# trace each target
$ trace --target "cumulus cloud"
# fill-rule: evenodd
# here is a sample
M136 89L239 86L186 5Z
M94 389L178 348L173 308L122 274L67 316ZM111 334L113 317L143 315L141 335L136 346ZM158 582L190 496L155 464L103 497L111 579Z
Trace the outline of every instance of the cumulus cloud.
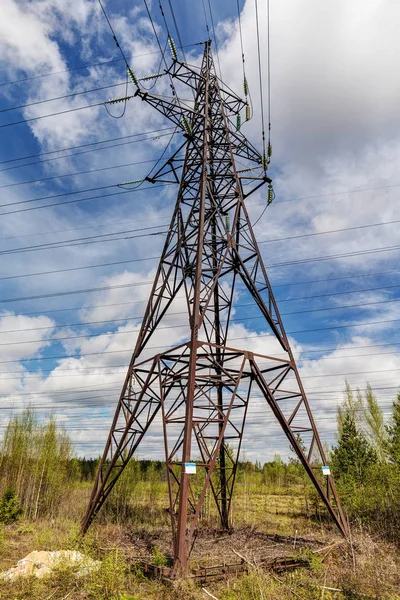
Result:
M304 332L289 336L318 423L329 440L333 441L334 413L346 375L351 384L363 386L367 379L381 388L384 409L394 391L399 363L396 334L398 311L396 289L397 279L397 250L361 255L357 253L397 245L397 224L324 234L328 231L398 220L397 191L400 149L397 101L400 80L397 67L399 5L376 0L363 4L340 0L333 5L310 0L301 6L294 0L271 2L271 29L273 173L277 198L255 229L277 290L288 331ZM126 265L116 263L159 256L164 237L74 245L60 250L2 256L2 277L81 267L85 269L7 280L7 296L13 297L110 285L109 290L52 298L23 305L41 316L33 317L12 311L0 315L1 342L0 355L17 360L37 356L51 346L52 355L75 355L41 363L29 372L17 362L15 379L4 372L1 391L24 403L28 398L58 411L84 449L96 454L100 446L87 447L88 437L103 440L133 350L157 261ZM14 79L116 57L114 44L96 2L65 3L61 0L34 0L28 4L13 0L3 0L0 28L0 61L7 78ZM2 249L107 232L127 230L168 222L176 189L122 196L59 209L4 216L0 225ZM135 100L128 103L125 119L110 119L102 106L30 122L31 142L41 152L159 128L162 119L144 103ZM111 4L107 8L124 50L140 76L155 72L160 65L150 22L138 4L121 14ZM122 63L35 79L22 88L18 104L76 93L125 78ZM42 164L38 173L51 176L159 158L168 137L150 142L112 148L108 153L95 152ZM31 197L118 183L147 175L148 164L111 171L99 171L48 183L8 189L7 202L19 202ZM259 148L261 140L254 4L247 0L241 13L247 70L256 116L242 128ZM254 312L234 309L230 345L265 355L282 352L262 321L248 319ZM228 84L238 91L242 89L238 24L234 17L218 25L222 73ZM187 320L184 300L180 296L150 341L146 356L187 339ZM262 400L255 396L244 448L251 459L271 457L276 449L286 448L284 441L268 446L260 416L273 428ZM24 108L25 119L75 108L119 94L123 87ZM256 219L264 207L265 196L262 192L249 199L250 214ZM341 259L276 266L281 263L346 253ZM2 185L34 178L11 171L1 176ZM84 415L96 428L96 434L77 429ZM1 89L8 106L17 103L6 87ZM327 297L330 293L366 289L361 293ZM150 441L151 452L159 452L156 431ZM265 76L266 39L262 28L262 56ZM393 274L378 279L370 274L393 270ZM86 269L88 265L115 262L113 266ZM260 14L264 26L266 2L260 2ZM334 312L306 312L335 306ZM199 61L197 49L191 53L190 61ZM77 322L108 321L71 327ZM291 287L285 283L319 281ZM160 93L171 93L166 81ZM359 325L366 320L386 323ZM46 310L61 311L48 318ZM374 350L372 345L391 344ZM352 273L365 277L351 279Z

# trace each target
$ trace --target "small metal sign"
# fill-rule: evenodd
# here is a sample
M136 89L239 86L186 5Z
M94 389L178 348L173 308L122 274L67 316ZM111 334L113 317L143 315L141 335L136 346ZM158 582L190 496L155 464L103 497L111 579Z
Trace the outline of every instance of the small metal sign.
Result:
M328 466L322 466L322 471L323 475L328 476L332 475L331 474L330 467Z
M196 463L185 463L185 473L190 474L196 474Z

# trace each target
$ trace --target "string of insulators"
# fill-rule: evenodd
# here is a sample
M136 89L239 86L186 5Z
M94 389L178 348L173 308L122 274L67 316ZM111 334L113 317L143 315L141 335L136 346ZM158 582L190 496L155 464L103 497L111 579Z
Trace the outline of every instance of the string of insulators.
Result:
M254 170L258 167L251 167L249 168L241 169L236 172L239 173L249 172Z
M247 103L246 105L246 109L245 107L246 113L246 121L249 121L251 117L250 111L250 107Z
M132 96L118 97L120 98L110 99L110 100L105 103L107 104L115 104L126 101L133 98L134 96L130 95Z
M118 186L124 186L133 185L141 183L143 183L143 180L131 180L133 181L128 181L118 184Z
M264 171L267 171L269 163L268 159L266 155L267 154L263 154L262 161L262 167Z
M225 220L226 232L229 233L230 233L230 219L229 215L227 215L225 216Z
M150 75L140 78L139 82L140 81L146 81L158 78L163 76L165 74L163 73L160 73L156 74Z
M274 199L275 197L275 195L272 184L271 182L268 186L268 190L267 205L270 205Z
M236 121L236 130L240 130L241 124L241 115L239 114L237 114Z
M168 41L171 53L174 60L178 60L178 58L176 46L174 40L169 35L168 40Z
M244 78L243 85L244 93L246 97L248 96L249 92L248 83L246 78Z
M186 116L184 114L182 117L182 125L187 135L191 135L192 133L192 131L188 120Z
M264 172L265 170L266 172L268 168L271 160L272 152L272 146L270 142L268 142L267 150L267 154L264 154L262 160L262 164Z
M132 70L129 66L127 66L127 70L132 82L138 87L139 87L139 82L136 76Z

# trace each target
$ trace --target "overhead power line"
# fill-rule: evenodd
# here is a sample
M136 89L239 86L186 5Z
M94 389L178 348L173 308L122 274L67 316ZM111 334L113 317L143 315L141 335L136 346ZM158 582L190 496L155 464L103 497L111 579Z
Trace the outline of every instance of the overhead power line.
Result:
M163 183L161 184L131 189L125 189L107 194L101 194L84 198L80 198L53 203L19 209L0 212L0 216L5 215L31 211L47 208L56 207L75 203L79 203L92 200L101 199L133 193L141 192L165 187L173 184L167 183ZM20 201L6 205L0 205L0 206L10 206L51 199L60 198L67 196L71 196L90 191L92 190L83 190L77 191L68 192L46 196L25 201ZM119 187L122 184L112 184L114 185L103 186L96 188L91 189L99 191L107 189Z
M122 350L105 350L97 352L85 352L83 355L79 353L34 357L23 358L0 361L1 364L29 363L34 362L36 363L51 360L63 360L67 358L78 358L76 359L86 358L90 356L99 356L105 354L124 354L131 353L132 349L130 345L129 347ZM365 349L387 347L393 347L400 346L400 342L393 341L389 343L363 345L355 346L354 349ZM328 352L338 350L338 346L329 346L331 347L320 348L313 350L307 350L302 354L320 354L324 352ZM302 356L301 360L311 360L303 356ZM345 355L337 358L346 359ZM351 352L352 348L345 348ZM283 357L285 354L281 354L277 356ZM378 355L387 353L379 353Z
M110 381L105 384L96 384L95 388L85 387L87 386L54 391L44 392L43 391L24 393L16 392L16 396L34 396L46 394L52 396L56 396L68 394L75 391L79 392L85 389L96 392L97 391L113 391L114 389L119 391L119 388L112 388L105 390L97 388L104 386L108 386L112 383L119 383L119 379L115 381ZM313 379L317 379L329 377L341 377L345 378L351 375L367 375L381 373L397 372L399 368L393 368L391 369L383 369L363 371L354 371L342 373L343 372L317 374L313 375L303 375L302 379L306 380ZM29 377L29 375L25 375L25 378L21 373L21 377L6 377L1 379L8 380L20 380L22 377L27 379L38 377ZM114 367L119 369L128 367L126 364L119 367ZM65 376L59 376L59 378L68 377L72 375L67 375ZM85 374L81 373L79 374L81 377ZM112 372L105 374L114 374ZM113 368L111 367L102 367L105 368ZM317 390L315 393L320 394ZM87 373L84 377L88 377ZM12 394L5 394L8 396Z
M255 13L256 27L257 49L258 64L259 86L260 100L261 122L261 127L263 155L265 160L266 154L265 126L264 119L264 111L263 88L263 82L261 60L260 36L259 29L258 1L259 0L255 0Z
M312 295L294 298L277 298L278 303L309 300L312 299L359 293L384 290L400 288L400 284L392 284L390 285L373 287L356 290L349 290ZM88 288L77 290L54 292L49 294L30 296L0 299L0 303L8 303L17 301L38 299L43 298L47 298L74 294L85 293L102 290L115 289L115 286L105 286L98 288ZM142 262L150 260L157 260L157 255L152 257L148 257L136 259L132 259L130 262ZM130 287L134 284L125 284L120 287Z
M101 243L106 243L138 238L165 235L168 231L157 231L143 234L133 235L127 235L137 231L136 229L123 231L105 234L100 234L93 236L87 236L80 238L76 238L69 240L45 243L43 244L35 245L0 251L0 255L11 255L29 252L47 250L53 250L61 248L85 245L91 245ZM120 237L112 237L112 236L120 235Z
M129 363L125 362L117 365L94 365L86 367L79 365L70 366L69 368L60 368L59 365L50 369L41 369L34 372L34 375L46 373L55 373L51 378L57 378L59 372L66 372L82 377L82 374L86 375L85 371L92 371L88 375L98 376L99 371L103 374L113 374L115 370L126 369ZM361 353L345 355L319 357L312 362L320 362L328 360L342 360L357 358L367 358L393 355L393 351L388 352L366 353ZM30 374L30 371L22 371L20 369L16 371L0 371L0 377L2 381L3 375L14 374L20 375L18 378L5 378L8 379L19 379L23 377L26 378L26 373ZM299 362L310 362L311 359L301 357ZM130 348L121 352L128 354L131 350ZM107 369L111 369L110 373L103 373ZM85 359L87 355L79 357ZM68 377L68 375L63 375L59 377ZM319 385L318 391L322 388ZM328 386L330 391L332 386ZM96 353L100 355L102 353Z
M0 164L6 164L12 162L20 161L47 155L52 154L73 150L100 144L127 139L133 137L137 137L165 132L169 132L173 130L173 127L166 127L164 128L131 134L125 136L121 136L114 138L108 138L104 140L100 140L75 146L66 147L44 152L14 158L0 161Z
M214 21L212 8L211 4L211 0L208 0L208 4L210 15L211 23L213 34L216 51L216 52L219 74L220 79L222 80L222 73L219 55L219 52L217 39Z
M123 323L133 321L142 318L143 314L127 315L120 318L113 318L104 320L88 321L83 321L76 323L57 324L53 325L28 328L8 330L2 330L1 334L17 333L44 330L51 330L59 328L85 327L87 326ZM346 310L361 307L386 304L400 302L400 298L395 298L397 299L370 302L364 303L311 309L279 313L283 316L295 315L336 310ZM234 318L230 318L230 323L242 323L246 321L252 321L266 318L262 315L249 316ZM239 304L234 306L235 309L242 308L247 308L253 306L252 304ZM169 313L169 316L178 316L186 314L186 312L177 312ZM137 282L134 286L149 285L153 282ZM188 325L175 325L178 327L185 327ZM176 327L172 325L165 328L173 328ZM121 304L129 305L134 303L123 303ZM290 299L287 301L294 301L297 299ZM223 318L220 323L226 322ZM165 329L160 327L159 330Z
M126 335L134 333L138 333L138 329L131 329L123 331L104 332L88 335L79 335L51 338L42 338L31 340L12 342L8 342L0 343L0 346L12 346L29 344L34 343L45 343L55 341L60 342L73 339L94 339L106 335ZM400 322L400 319L383 319L385 320L372 321L354 322L346 325L338 324L331 326L314 328L310 329L292 330L285 332L290 335L306 333L310 333L333 330L356 328L372 325L377 325ZM233 337L229 339L229 342L240 340L257 339L266 337L270 337L270 334L257 333L259 334L242 337ZM183 327L188 328L187 324L183 325L175 325L158 327L158 330L179 329ZM150 346L146 348L156 350L170 347L168 344L167 346ZM19 329L19 332L24 331Z
M67 109L44 115L23 119L9 123L3 124L0 125L0 129L6 128L35 121L43 119L66 114L90 108L96 108L94 107L104 106L104 101L99 102L78 107Z
M129 138L136 138L139 136L139 139L130 139L126 141L96 148L92 148L79 152L52 157L43 160L39 160L11 166L0 169L0 172L8 171L50 162L58 160L62 160L68 158L74 158L81 155L111 149L118 147L144 142L156 140L169 135L171 133L171 129L169 129L169 133L162 133L152 132L158 134L151 137L140 137L140 135L146 135L144 134L137 134L126 136L122 136L118 138L114 138L114 140L126 140ZM94 142L88 144L84 144L71 148L81 148L106 143L113 140L113 137L109 140ZM47 154L52 154L62 152L65 150L58 150L32 156L43 156ZM5 162L13 162L24 159L13 159L10 161L2 161Z
M99 168L82 171L71 173L58 174L53 176L31 180L21 181L18 182L0 185L0 189L7 188L18 187L22 185L28 185L50 181L64 178L69 177L73 177L112 170L116 169L123 168L145 164L153 163L157 162L153 159L150 160L140 161L118 165L104 166ZM0 205L1 206L8 206L6 205Z
M327 197L334 195L339 195L383 189L395 187L399 187L400 184L391 184L393 185L380 186L382 187L365 188L357 190L351 190L330 194L326 194L281 200L280 202L288 202ZM42 197L19 202L6 204L7 205L0 205L0 208L8 206L12 206L17 204L33 202L56 198L65 196L78 194L92 191L105 189L118 186L118 184L113 184L115 185L103 186L99 188L94 188L82 190L77 190L60 194ZM93 197L70 202L64 202L46 205L38 207L0 213L0 215L13 214L19 212L23 212L45 208L88 200L97 199L102 196L94 196ZM103 197L106 197L119 194L117 193L104 195ZM172 184L161 184L158 187L166 185L174 185ZM128 192L134 191L136 190L128 190ZM260 205L258 203L253 205Z
M125 85L125 81L119 82L105 86L94 88L87 90L79 91L57 97L34 101L32 102L16 106L0 109L0 113L3 113L15 110L20 110L28 107L33 106L44 104L49 102L56 101L73 97L81 95L113 88L118 86Z

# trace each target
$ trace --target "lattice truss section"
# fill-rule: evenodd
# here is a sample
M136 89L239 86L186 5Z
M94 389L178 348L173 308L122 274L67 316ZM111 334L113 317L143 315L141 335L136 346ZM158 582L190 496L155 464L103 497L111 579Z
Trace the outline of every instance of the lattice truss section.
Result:
M201 68L197 71L175 60L169 72L194 91L193 103L170 102L139 90L136 94L185 131L186 141L153 177L150 181L177 181L179 185L176 203L155 279L101 462L83 526L85 531L99 510L157 415L161 421L168 482L175 562L176 568L185 568L207 489L211 489L223 527L228 528L236 472L248 408L262 398L270 408L338 527L346 536L347 526L331 475L322 479L320 467L326 463L326 458L289 344L245 205L245 199L262 185L271 181L261 169L262 157L232 125L230 118L241 106L242 101L224 88L216 76L209 45L206 44ZM276 356L266 356L239 349L232 336L232 313L238 296L249 300L249 310L255 309L264 320L264 326L279 352ZM173 312L177 302L184 306L184 319L187 329L187 342L151 358L147 344L159 326ZM188 460L195 460L201 473L191 480L183 467ZM245 161L243 169L236 169L240 161ZM189 125L181 126L184 117Z

